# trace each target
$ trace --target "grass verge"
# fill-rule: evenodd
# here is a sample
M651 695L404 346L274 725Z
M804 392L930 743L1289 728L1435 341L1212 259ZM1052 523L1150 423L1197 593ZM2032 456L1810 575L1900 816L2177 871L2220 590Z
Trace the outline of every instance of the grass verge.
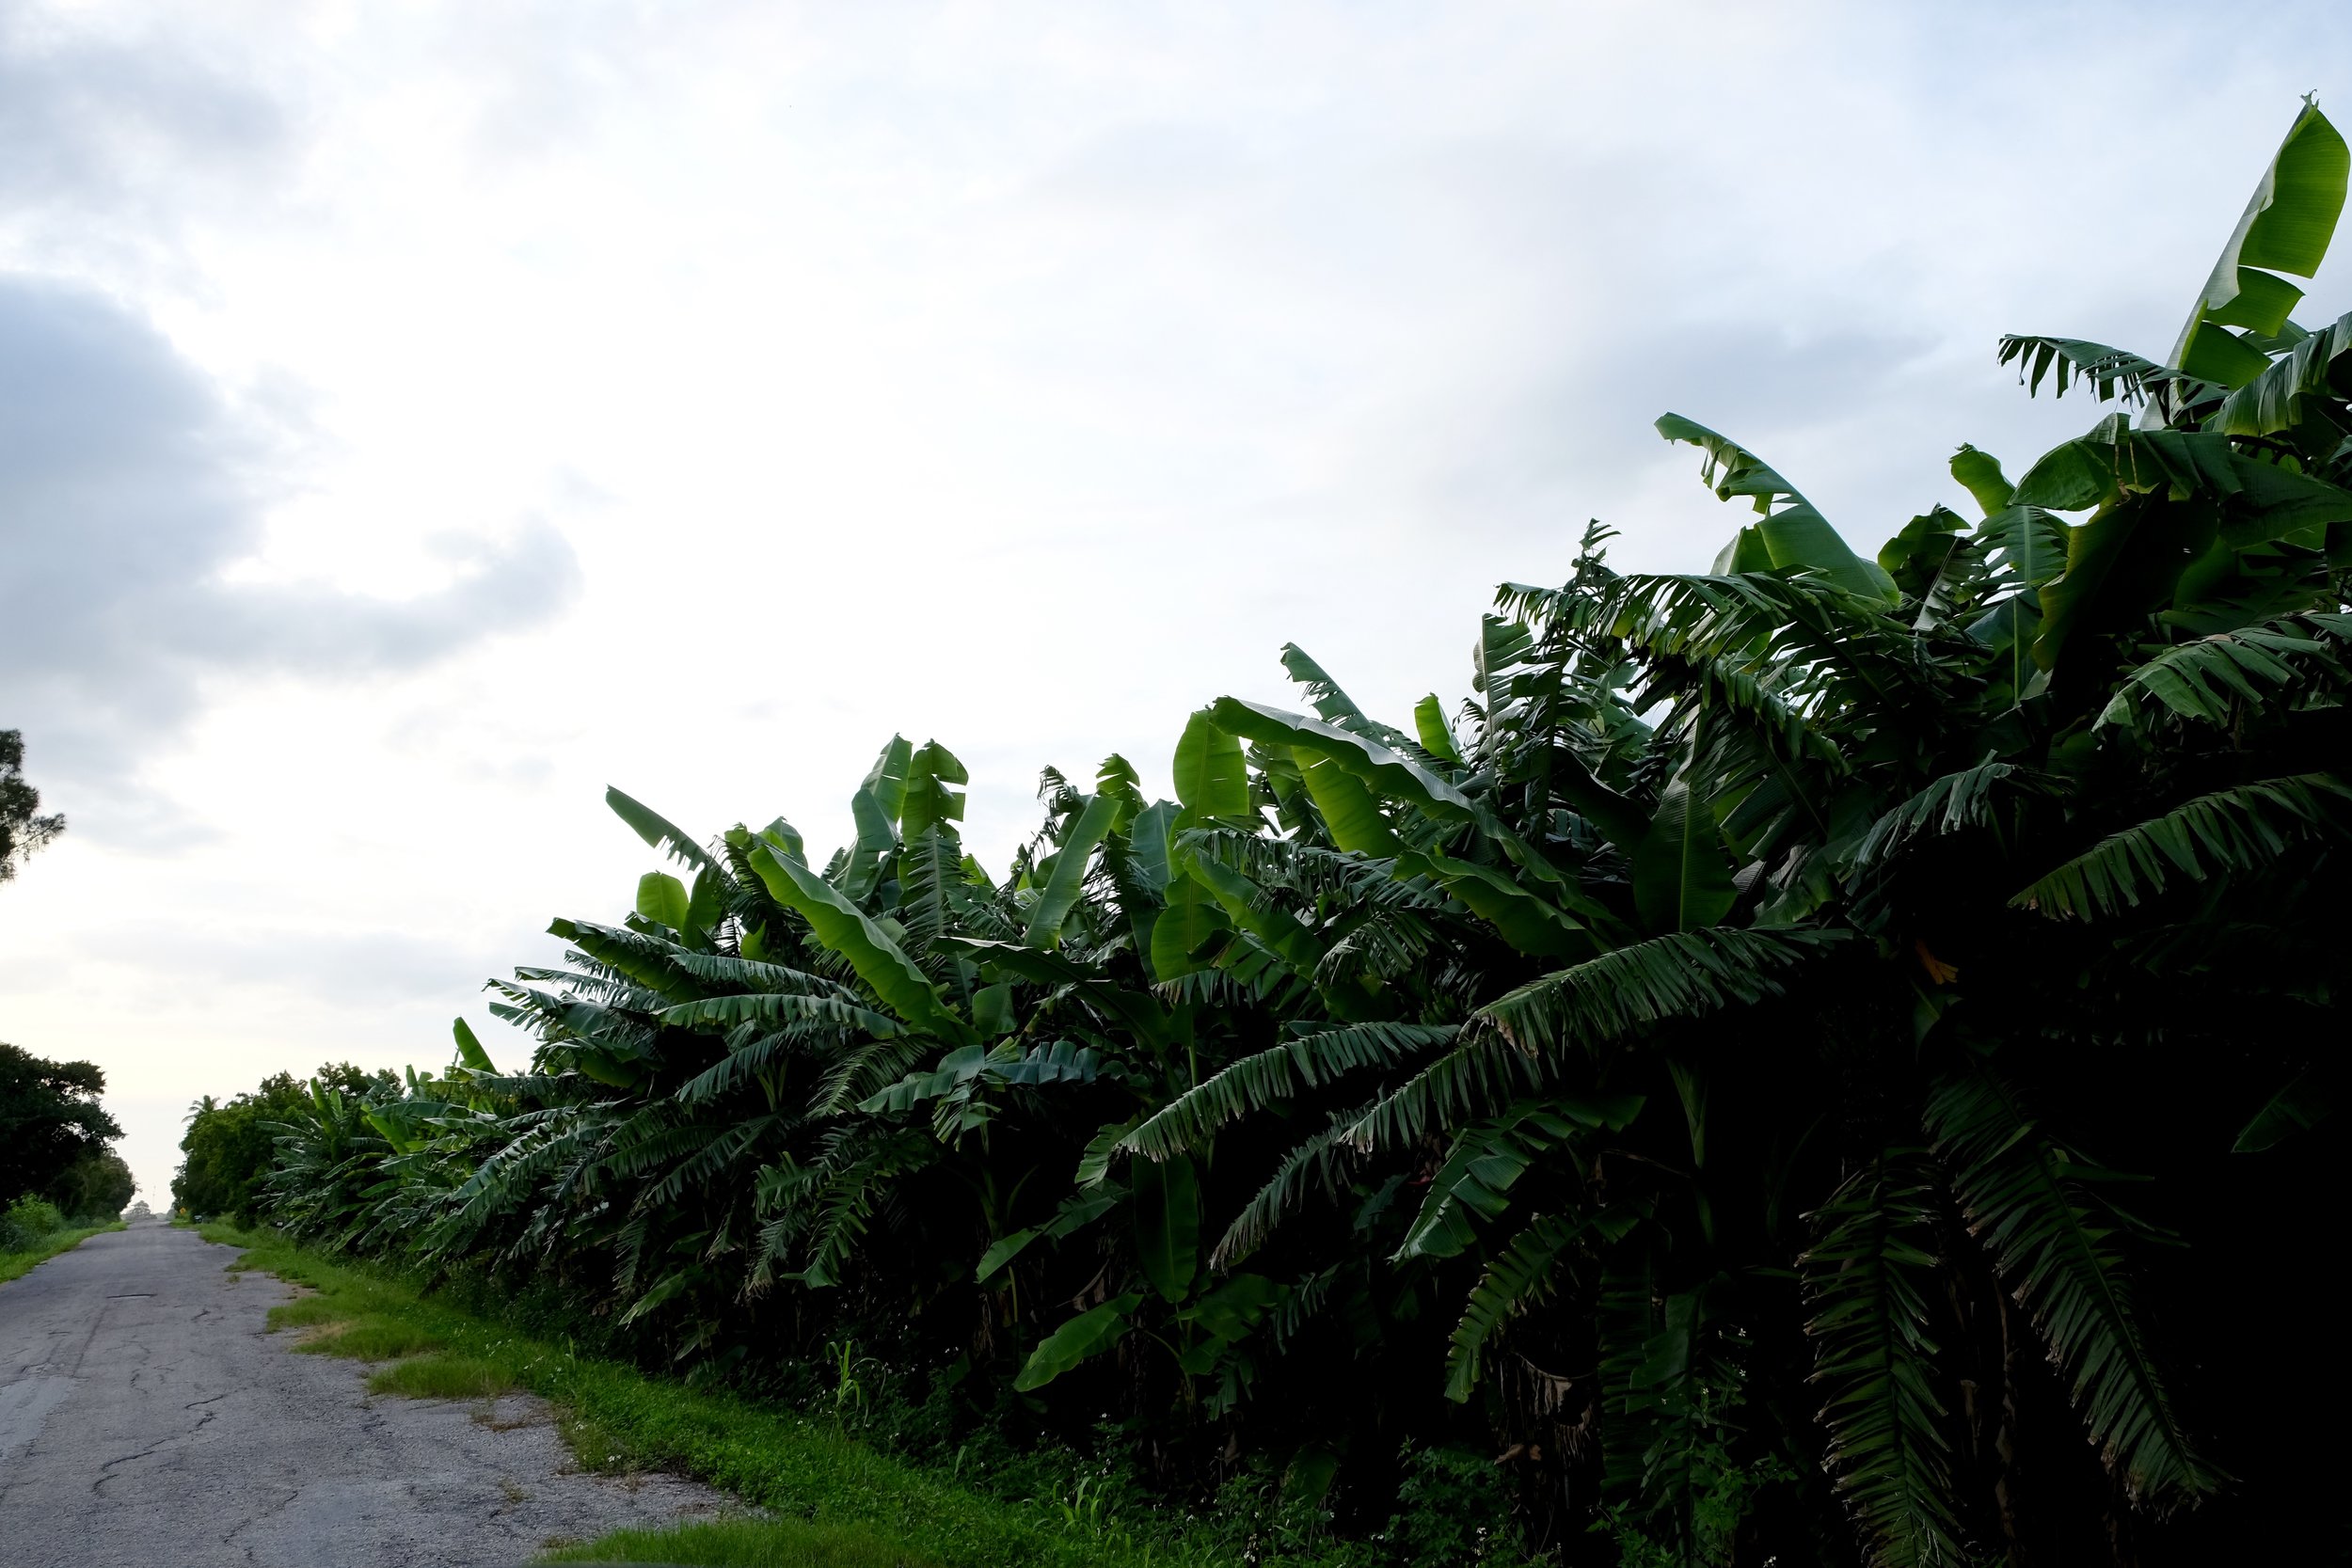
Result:
M656 1563L686 1568L916 1568L930 1560L872 1531L855 1528L834 1527L800 1519L739 1519L692 1525L666 1530L627 1530L549 1554L553 1562Z
M490 1398L516 1390L517 1385L505 1368L484 1358L447 1352L438 1352L404 1358L372 1374L367 1382L370 1392L415 1398L448 1399Z
M214 1224L201 1228L204 1239L247 1249L232 1268L264 1272L313 1291L271 1311L271 1327L308 1330L304 1349L390 1362L370 1378L376 1391L444 1398L526 1389L556 1404L561 1429L584 1468L610 1471L660 1469L692 1477L734 1495L767 1514L659 1531L626 1531L567 1549L553 1560L667 1563L769 1568L1225 1568L1223 1556L1186 1550L1180 1536L1137 1530L1047 1497L1022 1504L977 1496L944 1476L882 1453L820 1420L793 1411L650 1377L631 1367L576 1354L567 1345L536 1341L435 1300L399 1275L305 1249L278 1235Z
M0 1253L0 1283L15 1280L47 1259L74 1247L94 1235L123 1229L122 1222L118 1221L107 1225L53 1232L28 1250Z

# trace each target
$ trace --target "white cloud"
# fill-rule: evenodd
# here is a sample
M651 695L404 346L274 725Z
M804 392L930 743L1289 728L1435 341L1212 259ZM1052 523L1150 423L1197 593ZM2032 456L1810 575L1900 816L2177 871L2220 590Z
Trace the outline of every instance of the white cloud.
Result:
M456 546L471 557L439 591L395 601L294 583L238 580L233 574L260 541L268 450L251 437L214 388L149 327L105 298L75 286L0 277L0 663L9 673L10 725L40 735L51 789L80 798L76 832L101 839L156 843L160 830L193 831L170 812L168 794L140 777L140 759L168 749L201 705L204 682L284 671L342 675L422 668L502 625L529 626L561 610L576 592L578 572L568 545L543 522L500 546Z

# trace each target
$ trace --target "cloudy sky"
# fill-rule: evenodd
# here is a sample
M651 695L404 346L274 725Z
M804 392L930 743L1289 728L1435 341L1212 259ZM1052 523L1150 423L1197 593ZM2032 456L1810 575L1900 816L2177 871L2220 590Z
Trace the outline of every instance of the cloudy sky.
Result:
M104 1065L146 1196L165 1196L185 1104L288 1067L444 1061L459 1012L509 1061L528 1047L483 1011L481 978L552 956L551 915L613 916L652 858L600 803L613 783L698 832L787 813L820 844L847 834L846 795L893 730L946 742L973 768L970 840L997 868L1033 820L1036 771L1126 753L1160 786L1184 714L1221 691L1281 699L1278 648L1295 639L1376 709L1466 691L1468 641L1497 580L1557 578L1588 515L1620 529L1623 563L1702 567L1735 523L1649 424L1672 408L1759 448L1865 548L1954 488L1941 463L1964 439L2023 463L2094 417L2087 403L2029 402L1992 356L2000 331L2049 329L2162 353L2304 90L2352 106L2352 8L2338 5L1343 4L1032 5L0 3L0 726L24 730L30 775L72 830L0 894L0 1039ZM2324 274L2306 320L2352 304Z

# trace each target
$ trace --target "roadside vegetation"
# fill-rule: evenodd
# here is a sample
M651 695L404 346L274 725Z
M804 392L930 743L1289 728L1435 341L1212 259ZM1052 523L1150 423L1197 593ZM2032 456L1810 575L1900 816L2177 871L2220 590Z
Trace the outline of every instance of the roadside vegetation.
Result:
M326 1256L278 1234L218 1224L199 1227L205 1239L247 1249L233 1267L269 1273L307 1291L269 1313L269 1328L293 1336L296 1351L375 1363L367 1386L375 1394L485 1401L521 1390L551 1401L570 1447L585 1468L613 1471L662 1469L702 1479L772 1514L612 1536L557 1557L692 1563L993 1568L1006 1565L1239 1564L1249 1547L1246 1533L1144 1504L1132 1479L1069 1453L986 1473L988 1455L933 1467L889 1455L866 1439L865 1410L853 1397L801 1409L646 1373L634 1366L581 1353L564 1336L532 1337L497 1316L493 1298L470 1311L394 1268Z
M0 1210L0 1284L19 1278L44 1260L75 1247L94 1234L122 1228L119 1219L71 1221L54 1205L40 1198L24 1197Z
M1400 1568L1521 1558L1619 1564L2163 1562L2340 1552L2344 1526L2314 1521L2328 1457L2299 1435L2340 1373L2280 1370L2277 1324L2325 1298L2303 1196L2335 1185L2352 796L2352 315L2309 331L2290 317L2334 234L2352 158L2324 116L2303 110L2164 360L2064 337L2003 339L2026 390L2112 404L2088 432L2014 470L1970 444L1920 485L1926 507L1866 559L1758 453L1682 417L1659 420L1718 496L1754 509L1708 573L1622 575L1595 524L1555 586L1506 585L1474 631L1470 701L1376 719L1301 648L1282 652L1305 712L1224 696L1191 716L1173 744L1174 800L1150 800L1127 759L1041 780L1044 822L999 874L961 842L965 768L944 745L891 740L850 802L851 840L827 856L783 816L701 838L615 789L612 810L660 856L618 919L559 918L565 960L497 982L493 1011L536 1037L530 1062L501 1069L462 1022L445 1071L282 1093L251 1209L310 1247L389 1261L678 1380L437 1330L434 1345L561 1398L620 1461L680 1465L784 1513L878 1532L951 1563L1234 1558ZM1198 1518L1122 1546L1109 1522ZM405 1289L354 1271L335 1299ZM1181 609L1152 621L1181 657Z
M284 1071L267 1078L256 1088L222 1101L207 1095L191 1106L181 1148L183 1158L171 1186L173 1212L192 1218L225 1219L248 1227L258 1223L264 1181L272 1166L278 1129L303 1113L316 1085L354 1096L398 1091L399 1080L390 1072L371 1075L346 1063L322 1065L307 1083Z

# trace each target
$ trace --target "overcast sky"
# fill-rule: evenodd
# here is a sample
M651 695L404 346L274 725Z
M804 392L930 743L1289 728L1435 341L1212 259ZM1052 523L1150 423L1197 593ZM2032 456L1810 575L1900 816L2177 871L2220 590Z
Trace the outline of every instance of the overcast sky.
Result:
M1703 568L1737 522L1649 422L1677 410L1759 449L1866 550L1933 501L1965 504L1942 462L1964 439L2023 465L2096 416L2084 401L2029 403L1992 354L2002 330L2055 330L2162 354L2304 91L2352 107L2352 6L1779 4L712 5L0 4L0 725L25 732L29 775L72 829L0 893L0 1039L103 1065L145 1196L164 1201L186 1103L283 1068L443 1062L460 1012L510 1065L529 1045L484 1011L481 979L557 954L550 916L614 917L654 859L600 803L613 783L700 833L786 813L820 847L848 835L847 795L892 732L946 742L973 768L969 840L996 870L1035 821L1035 775L1123 752L1161 791L1184 714L1223 691L1285 701L1278 648L1295 639L1377 711L1467 691L1469 640L1497 581L1557 579L1588 515L1619 529L1624 564ZM2305 321L2352 305L2324 274Z

